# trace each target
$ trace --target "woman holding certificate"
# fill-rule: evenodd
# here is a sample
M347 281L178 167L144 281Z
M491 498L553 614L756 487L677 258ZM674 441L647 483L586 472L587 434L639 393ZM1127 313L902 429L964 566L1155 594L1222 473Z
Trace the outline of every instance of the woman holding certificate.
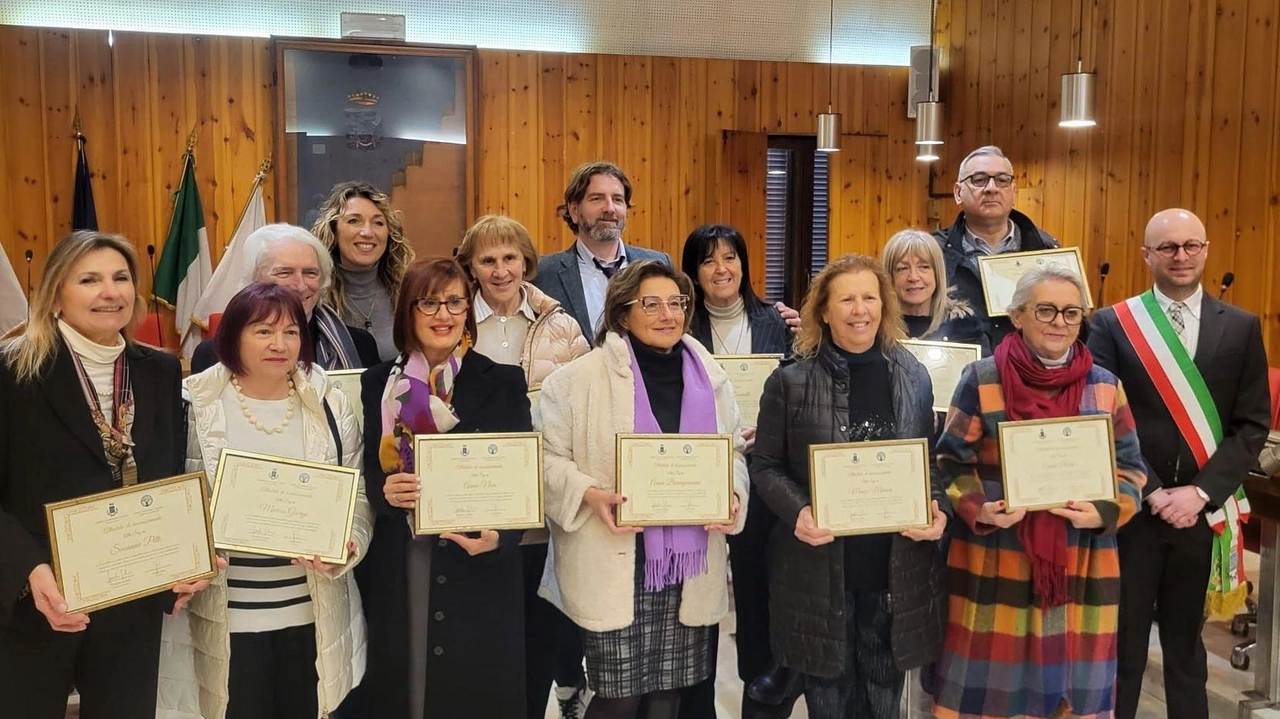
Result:
M127 719L154 716L162 614L175 604L173 593L160 593L86 614L70 613L54 577L44 505L178 474L182 471L180 368L176 358L132 341L133 320L147 311L135 283L138 269L134 246L122 237L83 230L60 240L48 257L25 330L4 346L0 366L0 570L0 703L7 718L62 719L72 686L79 690L81 715Z
M948 522L942 484L931 480L926 448L933 424L931 384L926 370L900 343L905 334L891 278L874 258L849 254L830 263L813 281L801 311L802 323L794 345L799 361L775 372L765 385L752 469L757 491L780 519L771 539L770 568L771 637L774 654L792 676L779 701L791 702L803 690L810 717L817 719L896 718L906 671L934 660L940 650L944 607L941 558L936 545ZM870 441L905 441L918 447L915 463L894 469L895 483L913 487L923 527L837 537L814 519L818 497L811 494L811 450L823 445ZM860 462L856 444L841 465Z
M930 233L907 228L894 234L882 250L881 261L885 269L891 273L895 293L901 307L907 336L914 339L934 340L982 345L984 355L990 355L990 348L981 322L967 302L954 297L947 283L946 266L939 243Z
M359 597L351 571L369 546L372 518L359 481L345 564L327 564L317 557L293 559L231 551L228 570L194 598L188 621L165 620L165 673L160 692L161 708L209 719L308 719L332 713L364 675L364 624ZM230 462L223 449L254 453L270 469L273 480L295 461L360 468L361 439L354 414L344 395L314 364L306 314L297 293L283 286L264 282L247 285L229 301L216 335L218 364L184 381L189 403L187 471L205 471L212 480L221 462ZM294 504L290 517L307 517L306 508ZM253 505L235 511L253 511L271 495L262 495ZM291 491L286 483L272 485L273 493ZM258 524L260 533L275 525ZM301 531L285 522L286 532ZM215 517L227 511L219 505Z
M1120 578L1115 531L1138 511L1145 477L1132 415L1117 377L1097 365L1078 335L1086 314L1087 295L1079 275L1051 264L1024 275L1017 283L1009 314L1017 332L1006 337L991 356L967 367L954 396L937 450L941 470L950 483L957 521L948 555L950 606L944 654L935 667L935 717L1111 717L1114 707ZM1005 502L1013 495L1054 495L1058 485L1084 475L1081 462L1114 454L1114 461L1103 468L1104 499L1066 501L1050 509L1030 511ZM1054 444L1085 433L1085 425L1068 423L1067 419L1107 417L1113 432L1102 431L1097 442L1054 459ZM1044 441L1043 448L1026 453L1000 440L1012 421L1062 419L1031 433L1029 447ZM1032 483L1054 478L1037 489Z
M725 534L740 531L745 518L748 486L737 408L726 374L702 346L687 336L692 281L658 261L641 261L625 266L608 284L597 347L586 356L550 375L543 384L542 412L545 425L546 509L552 534L554 579L544 576L543 596L549 596L583 631L588 685L597 693L586 713L587 719L675 719L679 708L680 690L705 680L711 673L710 638L728 608ZM671 444L671 467L698 460L703 445L695 453L693 435L718 435L702 442L723 448L713 479L725 504L720 522L666 526L619 526L614 514L627 499L617 492L619 444L628 433L685 435ZM660 454L667 444L650 438Z
M377 553L369 558L369 673L366 679L367 716L424 719L440 717L524 717L526 710L524 654L519 648L524 635L519 544L523 532L484 530L476 534L449 533L414 536L415 512L423 483L432 482L430 474L416 475L415 437L442 434L528 432L532 425L522 369L497 363L472 348L475 327L467 274L453 259L434 259L414 263L406 274L395 312L394 337L400 356L367 371L362 378L366 476L372 504L379 515Z

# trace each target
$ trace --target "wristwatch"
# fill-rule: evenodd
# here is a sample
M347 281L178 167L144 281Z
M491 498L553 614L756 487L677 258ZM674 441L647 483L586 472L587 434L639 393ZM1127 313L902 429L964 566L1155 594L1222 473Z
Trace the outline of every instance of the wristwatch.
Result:
M1210 502L1210 497L1203 489L1198 486L1193 485L1198 496L1207 504Z

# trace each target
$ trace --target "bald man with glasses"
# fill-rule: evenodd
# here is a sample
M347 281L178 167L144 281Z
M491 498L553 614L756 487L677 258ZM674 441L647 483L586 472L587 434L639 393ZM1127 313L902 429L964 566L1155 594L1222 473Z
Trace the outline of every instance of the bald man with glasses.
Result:
M1058 247L1057 241L1048 233L1040 229L1024 214L1013 209L1016 189L1012 164L997 146L984 146L973 151L962 161L954 188L954 198L961 211L949 228L936 230L934 235L942 247L948 277L952 283L955 298L967 304L982 324L993 348L1014 329L1008 317L991 317L983 294L977 262L978 256L1053 249Z

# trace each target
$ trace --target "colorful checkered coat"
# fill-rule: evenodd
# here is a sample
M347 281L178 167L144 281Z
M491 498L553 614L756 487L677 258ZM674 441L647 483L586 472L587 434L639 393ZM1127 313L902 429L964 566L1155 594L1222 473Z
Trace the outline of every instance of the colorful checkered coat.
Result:
M1116 670L1116 634L1120 588L1119 565L1115 533L1139 508L1141 487L1146 481L1133 419L1118 379L1104 368L1091 369L1080 405L1080 415L1112 414L1117 464L1118 501L1095 503L1105 523L1101 530L1079 530L1067 524L1069 601L1066 605L1042 609L1033 596L1029 562L1014 528L1002 529L976 521L982 503L1002 499L998 423L1007 420L996 362L989 357L967 367L956 390L937 449L957 518L948 559L949 609L943 657L936 667L934 716L942 718L1051 717L1066 709L1067 715L1107 719L1112 716Z

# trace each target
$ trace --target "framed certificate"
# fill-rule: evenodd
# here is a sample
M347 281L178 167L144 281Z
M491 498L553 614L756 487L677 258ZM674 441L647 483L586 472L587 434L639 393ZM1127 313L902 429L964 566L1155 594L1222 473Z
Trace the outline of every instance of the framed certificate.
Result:
M963 370L967 365L981 359L981 345L949 342L927 341L910 339L902 341L902 345L922 363L928 372L933 386L933 410L939 412L947 412Z
M358 425L362 432L364 419L361 392L361 378L365 369L346 369L326 371L325 375L335 387L341 391L347 400L353 411Z
M1106 414L1067 418L1002 422L998 426L1003 486L1007 512L1023 509L1033 510L1065 506L1070 501L1114 500L1116 496L1116 466L1112 417Z
M765 381L778 367L782 358L781 354L756 354L754 355L714 355L715 359L728 374L740 412L741 423L745 426L757 426L761 398Z
M662 526L728 524L733 520L733 441L730 435L708 434L617 434L616 439L617 492L628 499L617 508L617 525L622 526Z
M207 481L204 473L191 473L159 481L145 482L102 493L45 505L54 575L71 613L90 612L172 589L176 585L212 578L217 573L208 511Z
M931 526L933 520L931 502L928 441L924 439L910 439L811 445L810 450L810 495L814 517L818 527L829 529L837 536L894 532Z
M1049 265L1058 265L1066 268L1080 276L1084 284L1086 306L1091 308L1093 304L1087 276L1084 271L1079 248L1072 247L1030 252L1005 253L994 255L984 255L977 258L986 305L990 316L1004 316L1008 314L1007 308L1012 301L1017 282L1025 274L1038 267Z
M213 488L212 509L215 545L219 549L271 556L311 558L315 555L328 564L346 564L361 473L357 469L258 454L223 448Z
M540 433L472 433L415 435L415 466L421 482L421 495L414 512L414 527L417 534L436 534L494 529L531 529L544 527L542 437Z

